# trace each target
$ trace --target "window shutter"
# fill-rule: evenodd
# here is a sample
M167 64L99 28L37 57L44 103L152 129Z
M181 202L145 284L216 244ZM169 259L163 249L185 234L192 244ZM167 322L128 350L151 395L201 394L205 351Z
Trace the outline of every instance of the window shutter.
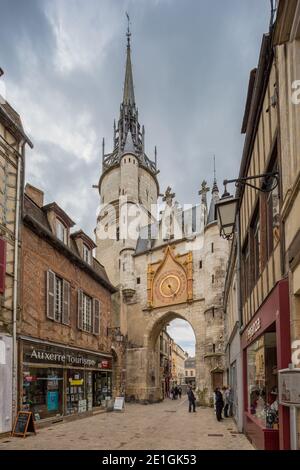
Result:
M5 285L6 267L6 242L4 239L0 238L0 293L3 294L5 290Z
M83 294L82 290L79 289L78 292L78 320L77 325L79 330L83 330Z
M50 270L48 271L47 272L47 317L50 319L54 320L55 316L55 274Z
M66 325L70 325L70 285L68 281L64 280L63 281L63 304L62 319L62 323Z
M95 299L93 299L93 334L99 335L100 333L100 304L99 300Z

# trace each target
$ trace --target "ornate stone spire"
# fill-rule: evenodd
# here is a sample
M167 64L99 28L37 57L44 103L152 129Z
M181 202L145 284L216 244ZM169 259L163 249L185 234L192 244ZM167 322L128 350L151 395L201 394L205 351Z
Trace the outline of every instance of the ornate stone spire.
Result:
M217 187L216 173L215 156L214 154L214 160L213 158L214 164L214 179L213 183L212 194L217 193L219 193L218 186Z
M131 36L129 15L126 13L128 23L126 35L127 39L126 54L126 63L124 84L123 93L123 99L120 108L120 115L119 119L114 127L114 147L112 152L104 156L103 163L103 172L111 167L119 164L122 154L130 148L130 152L136 155L140 164L150 170L153 174L157 174L156 162L151 161L147 156L145 152L145 132L141 127L138 118L138 110L136 106L134 92L133 78L131 58Z
M215 155L214 157L214 178L212 191L212 195L211 199L209 212L207 222L207 224L216 221L216 203L219 199L219 193L216 176Z
M127 37L127 51L126 66L124 86L123 97L123 105L134 106L135 108L135 101L134 92L133 79L131 59L131 52L130 39L131 35L130 28L130 23L129 16L126 12L126 14L128 21L128 26L126 35Z

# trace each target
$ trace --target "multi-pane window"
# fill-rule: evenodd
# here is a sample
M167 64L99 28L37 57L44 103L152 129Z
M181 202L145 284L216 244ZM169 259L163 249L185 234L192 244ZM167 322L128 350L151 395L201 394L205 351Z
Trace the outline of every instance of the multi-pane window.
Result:
M247 243L245 243L242 256L243 260L242 269L243 288L242 290L243 302L244 304L250 292L250 254L249 243L248 238L246 242Z
M280 225L279 212L279 187L277 186L273 191L267 193L266 206L266 218L267 240L267 257L269 258L274 249L274 247L279 240L280 235L279 230ZM272 188L274 184L274 177L269 183ZM272 171L276 171L278 166L275 166Z
M47 272L47 289L46 296L47 314L47 318L66 325L70 325L70 283L56 274L49 269Z
M67 243L67 229L63 223L60 220L56 219L56 235L58 239L64 243Z
M83 318L83 331L85 331L91 333L93 328L92 321L92 299L86 295L84 293L83 295L83 308L82 312Z
M260 225L260 221L259 212L258 212L254 220L252 228L253 242L253 277L254 285L256 282L260 274L261 258L261 246Z
M87 245L83 244L83 258L86 263L91 264L91 251L88 247Z
M85 332L100 335L100 303L98 299L92 298L86 294L80 289L78 292L78 314L77 325L79 329Z

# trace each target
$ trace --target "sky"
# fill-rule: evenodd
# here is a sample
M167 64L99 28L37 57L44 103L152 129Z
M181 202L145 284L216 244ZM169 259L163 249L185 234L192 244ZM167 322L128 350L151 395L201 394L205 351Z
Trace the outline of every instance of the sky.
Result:
M0 66L5 72L3 78L7 100L21 115L24 128L34 145L34 150L26 149L26 180L45 191L45 203L56 201L85 232L92 237L96 222L96 213L99 202L97 190L91 187L98 183L101 170L101 143L104 136L106 143L105 152L112 148L113 120L117 119L122 95L125 67L127 11L131 19L133 76L140 123L145 125L146 135L145 145L148 156L154 159L154 146L158 149L159 182L162 193L170 184L180 204L193 204L198 202L198 191L204 178L211 187L213 176L213 155L216 155L216 172L221 192L223 179L237 177L244 139L240 132L247 91L250 70L257 65L262 34L268 31L270 15L270 0L159 0L0 0Z
M176 343L180 345L184 351L188 353L190 357L195 357L195 337L194 332L191 326L187 321L180 319L176 319L171 322L167 328L169 335L174 339Z

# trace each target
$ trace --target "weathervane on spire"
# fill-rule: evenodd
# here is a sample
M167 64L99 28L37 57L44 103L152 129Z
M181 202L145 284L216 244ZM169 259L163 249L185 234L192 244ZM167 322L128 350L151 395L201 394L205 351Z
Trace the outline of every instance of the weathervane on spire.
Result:
M130 18L128 12L126 12L127 22L128 20L127 34L126 32L127 40L127 47L130 47L130 38L131 34L130 29Z

